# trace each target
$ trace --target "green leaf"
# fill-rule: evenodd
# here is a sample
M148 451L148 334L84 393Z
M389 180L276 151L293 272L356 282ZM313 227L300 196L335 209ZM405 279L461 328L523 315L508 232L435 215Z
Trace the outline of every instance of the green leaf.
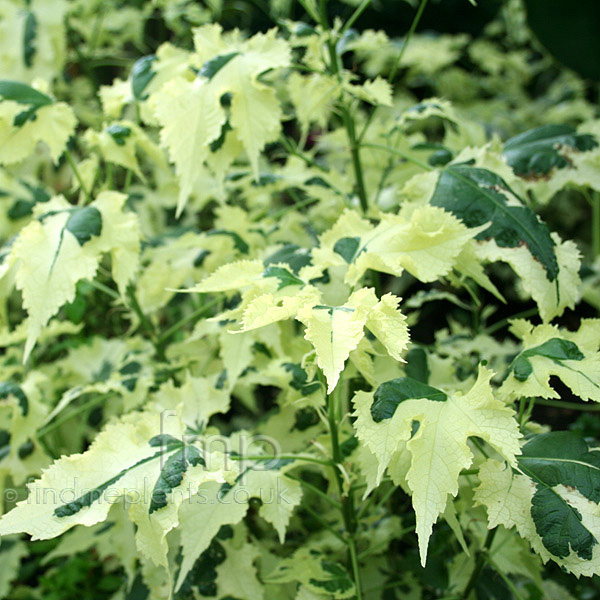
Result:
M546 486L553 487L560 484L574 488L587 498L596 503L600 502L600 450L590 448L587 442L577 434L567 431L557 431L537 435L522 448L522 455L518 458L519 466L531 477Z
M535 523L537 532L543 540L544 545L552 554L561 558L567 557L572 549L581 558L585 560L591 560L593 547L598 541L594 536L582 523L582 514L575 508L570 506L566 500L548 487L540 487L532 498L531 515Z
M102 231L102 216L99 210L92 206L86 206L74 210L69 217L65 224L65 229L74 235L81 247L94 236L100 236Z
M37 49L34 42L37 34L37 20L35 15L32 11L27 11L27 15L25 19L23 34L23 58L24 64L28 67L32 66L34 57L36 53Z
M412 495L412 502L415 512L421 564L425 565L429 538L439 515L445 511L449 496L456 496L459 490L458 481L460 471L473 463L473 451L466 442L469 437L477 436L485 440L512 464L516 466L515 456L520 450L518 441L521 436L512 410L494 396L490 384L492 372L480 365L478 378L472 388L464 394L457 392L446 395L430 386L405 378L390 381L388 386L377 390L382 409L375 414L384 418L377 422L373 416L374 394L361 391L354 396L356 434L362 444L374 457L376 464L374 483L379 484L387 467L395 484L406 486Z
M133 95L136 100L144 100L145 98L144 91L156 74L156 72L152 70L152 65L156 60L156 55L149 55L141 58L136 61L133 66L130 73L132 91Z
M305 282L300 279L283 267L273 266L269 266L263 273L263 277L277 277L279 280L279 284L277 290L280 290L288 286L293 286L297 285L304 286Z
M249 247L245 240L236 232L220 229L215 229L206 233L207 236L220 235L225 235L231 237L234 243L234 247L240 252L247 255L249 251Z
M300 595L296 598L327 598L342 599L355 597L355 589L354 582L346 569L342 564L335 562L318 550L307 545L298 550L291 556L281 560L275 569L267 576L266 583L289 583L296 582L302 584L300 589L308 591L308 595Z
M575 129L569 125L551 124L541 126L522 133L508 140L504 146L504 156L517 175L534 177L548 174L554 167L559 169L569 166L569 159L561 153L561 147L565 146L578 151L588 151L599 145L591 134L577 134Z
M322 387L316 375L311 382L308 382L308 375L305 369L299 364L287 363L283 363L282 365L286 371L291 372L292 378L290 385L293 388L301 392L303 395L308 396Z
M546 226L538 220L535 213L521 203L518 198L502 178L494 173L485 169L461 165L449 166L442 172L430 202L432 205L441 207L449 211L471 228L491 222L490 226L476 236L478 240L494 239L499 247L515 248L525 243L529 251L544 267L548 280L553 281L558 277L559 267L554 249L555 245Z
M338 254L349 264L353 261L355 257L361 241L359 237L346 237L340 239L336 241L333 247L334 252Z
M204 64L199 71L197 75L205 77L210 80L228 63L234 58L240 54L238 51L225 54L219 55L211 59Z
M0 383L0 399L5 399L12 395L17 398L23 416L27 415L29 411L29 404L27 396L19 385L11 382L4 381Z
M430 373L427 356L427 352L422 348L416 347L413 348L407 353L406 358L405 372L408 377L426 384L429 380Z
M533 368L528 358L534 356L540 356L548 358L560 364L562 360L575 360L580 361L584 359L584 356L575 343L571 341L559 338L551 338L551 339L536 347L524 351L519 354L515 360L512 367L516 379L520 381L524 381L533 373Z
M26 104L37 109L41 107L53 104L53 99L49 96L21 82L5 80L0 80L0 98L3 100L10 100L22 104Z
M161 457L165 453L173 450L175 445L167 445L165 449L157 452L140 460L131 466L122 470L114 476L69 503L58 506L54 509L54 515L60 518L69 517L75 515L83 509L89 507L102 497L102 496L112 485L116 483L132 470L140 466ZM179 441L176 444L181 445ZM161 506L166 506L166 503Z
M113 124L106 128L106 132L112 137L116 144L120 146L124 146L127 138L131 135L131 129L128 127L116 124Z
M475 492L475 500L487 508L490 529L500 524L508 528L516 526L521 536L526 538L545 563L550 557L560 566L577 575L589 576L600 573L600 537L598 525L600 514L600 451L577 434L567 431L543 433L532 438L523 446L521 456L517 457L519 472L495 460L488 460L480 467L479 476L481 483Z
M24 356L26 360L43 328L65 303L71 302L75 299L77 282L82 279L93 280L103 253L110 253L113 278L122 294L136 272L139 262L140 234L137 216L123 209L127 196L116 192L103 191L90 206L73 208L63 197L56 197L48 202L47 212L32 220L21 230L11 250L10 259L16 266L15 286L22 292L23 306L28 312L27 327L28 332Z
M524 320L512 321L511 332L523 341L523 349L515 358L510 366L508 374L499 390L499 394L509 401L524 397L561 398L559 394L550 383L552 377L557 377L577 395L583 400L600 402L600 319L583 319L577 331L571 331L547 324L535 326Z
M0 102L0 164L13 164L22 160L34 152L39 141L43 142L49 147L52 160L57 162L74 130L77 122L72 108L63 102L55 103L51 97L25 84L16 81L0 80L0 99L28 106L25 110L19 112L18 108L8 102Z
M189 465L194 466L199 464L205 466L205 462L199 449L193 446L185 446L169 457L161 471L152 493L149 509L150 515L157 510L166 506L168 501L168 494L175 488L181 484L184 475L187 470Z
M381 384L374 393L374 399L370 409L373 420L378 423L393 416L399 403L411 399L418 399L423 398L439 402L445 402L448 396L440 390L414 379L407 377L401 377Z
M346 569L339 563L323 559L320 563L321 568L325 574L325 577L311 577L308 582L316 588L321 588L325 591L338 597L342 594L344 595L354 589L354 584Z
M310 252L302 248L295 244L286 244L263 261L266 268L267 267L272 264L287 263L294 274L297 276L301 268L310 264L311 264L311 257Z

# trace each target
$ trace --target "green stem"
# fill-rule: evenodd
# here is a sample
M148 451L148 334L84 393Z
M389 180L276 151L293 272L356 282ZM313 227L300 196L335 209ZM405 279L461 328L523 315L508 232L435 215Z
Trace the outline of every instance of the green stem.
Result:
M270 461L283 460L295 460L313 463L329 467L332 465L331 461L319 459L314 457L291 454L284 454L280 455L244 455L246 456L238 455L230 455L229 458L235 461L258 460Z
M400 52L390 72L388 79L389 83L391 86L396 75L402 59L414 32L420 20L428 0L421 0L421 3L414 18L403 44ZM361 143L369 127L376 112L379 107L377 105L371 112L359 137L359 143Z
M343 536L338 533L324 518L315 511L309 507L303 504L302 508L317 520L329 531L340 541L345 545L346 541Z
M65 157L79 184L81 190L88 203L92 201L91 196L84 184L82 177L70 152L68 149L65 149L64 154Z
M408 32L400 52L390 72L388 82L391 84L394 79L401 64L402 59L421 18L428 0L422 0Z
M320 16L315 12L313 10L309 2L308 2L304 0L299 0L300 3L310 17L317 23L322 24L321 21Z
M124 193L128 194L129 190L132 180L133 176L133 172L129 169L128 169L126 174L124 186Z
M399 156L407 161L412 163L426 170L431 171L435 170L433 167L413 157L408 154L394 148L387 146L379 144L367 143L362 144L363 147L377 149L391 153Z
M218 304L221 300L220 298L216 298L201 306L197 309L179 321L158 337L157 344L162 347L168 339L187 324L196 321L213 307Z
M88 48L88 57L91 58L95 51L101 29L102 22L104 18L104 8L101 7L96 17L93 29Z
M269 215L264 215L274 219L278 219L286 214L291 211L297 210L304 207L314 203L318 201L318 198L308 198L295 202L293 205L285 207Z
M362 163L360 153L360 145L357 138L355 122L353 117L347 107L341 106L342 118L346 131L350 146L353 169L355 178L356 190L360 203L362 211L366 213L368 210L368 199L364 179Z
M119 293L106 285L91 279L86 281L93 287L111 297L117 300L121 300L121 297Z
M339 106L343 124L345 128L350 147L355 183L356 192L359 198L362 211L366 213L368 210L368 198L366 190L360 153L360 144L357 137L355 120L351 112L341 100ZM330 31L330 35L327 43L329 52L329 62L328 69L332 75L337 75L339 81L342 82L341 75L342 66L340 62L336 47L336 42L333 38ZM321 1L321 10L323 22L323 26L327 27L325 8L325 1Z
M489 531L486 537L482 548L478 551L474 569L463 592L462 596L463 600L467 600L470 594L473 590L475 586L487 559L488 552L493 542L497 530L496 528Z
M593 193L591 198L592 208L592 245L594 257L600 257L600 193L598 192Z
M516 587L513 583L498 567L492 560L488 558L489 563L492 568L497 572L506 584L509 589L510 589L516 600L524 600L523 596L519 592Z
M44 426L38 430L37 435L40 438L48 434L58 428L66 422L79 415L95 407L111 396L113 394L101 394L93 398L76 409Z
M299 483L316 494L322 499L335 508L339 510L343 510L341 504L337 502L327 494L321 490L319 488L300 478L287 473L286 472L285 476Z
M569 402L555 400L542 398L535 398L534 400L535 404L538 404L551 407L579 411L583 411L596 412L600 411L600 405L595 404L591 404L587 405Z
M356 9L344 25L340 31L340 35L343 35L356 21L373 0L364 0Z
M344 486L340 470L343 460L339 440L338 424L337 415L340 398L338 398L339 394L334 390L333 394L327 396L329 430L332 449L332 458L334 475L340 496L342 509L341 512L346 532L346 541L350 558L356 591L356 596L357 600L363 600L360 571L356 546L355 535L357 527L357 518L354 505L354 493L350 490L347 494L344 490ZM339 382L337 388L341 390Z
M476 447L482 454L486 459L490 458L488 454L484 448L475 437L471 437L470 439Z
M383 495L380 499L375 502L373 506L373 513L388 500L395 491L397 489L395 485L392 485ZM376 495L372 494L368 501L363 506L359 512L357 518L360 520L367 512L373 503L375 496Z
M155 348L159 359L164 359L164 351L161 345L159 344L155 328L151 321L143 312L136 297L134 289L132 285L130 285L127 290L127 294L130 301L130 306L138 317L142 327L146 332L150 338Z
M465 469L460 472L461 477L462 476L469 476L476 475L479 473L479 469Z
M305 162L308 166L316 168L326 173L328 172L327 168L319 164L309 156L297 148L290 139L282 135L279 139L279 141L286 150L291 154L298 157Z
M503 328L508 325L511 320L516 319L523 318L527 318L535 316L539 313L539 309L536 307L521 312L492 324L483 329L482 333L489 335Z

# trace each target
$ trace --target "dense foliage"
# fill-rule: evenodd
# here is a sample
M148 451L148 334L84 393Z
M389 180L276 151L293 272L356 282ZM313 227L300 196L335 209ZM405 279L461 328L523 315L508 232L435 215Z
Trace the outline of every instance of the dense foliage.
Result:
M406 7L414 21L400 38L360 25L372 2L275 1L256 4L256 19L272 28L256 31L236 28L235 2L181 0L0 0L0 297L0 598L226 599L230 600L595 598L600 568L600 428L595 416L600 398L600 126L597 87L557 63L530 34L521 1L500 2L478 34L420 31L427 0ZM463 1L470 18L479 13Z

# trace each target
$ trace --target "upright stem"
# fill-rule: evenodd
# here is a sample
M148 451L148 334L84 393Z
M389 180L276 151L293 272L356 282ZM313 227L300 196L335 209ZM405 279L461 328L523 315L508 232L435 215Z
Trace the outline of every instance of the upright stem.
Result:
M164 360L164 348L159 343L155 328L150 319L143 312L136 297L134 288L131 284L127 290L127 295L130 301L130 306L138 317L138 318L143 329L147 332L156 351L157 355L160 360Z
M368 207L368 199L364 180L362 163L360 153L360 144L357 139L356 130L354 119L349 110L344 106L342 109L342 116L348 139L350 146L352 162L355 177L356 189L359 199L362 211L367 213Z
M84 196L89 203L92 199L90 194L86 188L81 175L71 154L69 150L65 149L64 155L79 184L81 190Z
M340 108L342 119L347 135L350 147L352 162L355 179L356 190L363 213L368 211L368 198L365 185L361 158L360 153L360 142L357 135L355 121L351 112L342 100L340 103ZM341 66L339 62L335 41L331 35L328 41L329 58L330 60L329 69L331 73L340 77Z
M471 575L462 595L462 600L467 600L474 588L488 557L488 553L491 547L497 528L489 530L482 547L478 552L477 555L474 569Z
M341 475L340 468L343 459L339 442L339 438L337 414L339 407L339 393L335 392L328 396L328 418L332 451L333 470L341 500L341 512L346 532L346 539L356 590L356 596L357 600L362 600L362 593L358 555L356 547L355 536L357 525L356 514L354 504L354 493L350 490L346 493ZM338 383L338 390L341 389Z
M591 197L592 209L592 243L594 258L600 257L600 192L594 192Z
M420 20L428 0L422 0L408 32L400 52L390 72L388 80L390 84L391 84L396 75L401 63L402 59Z

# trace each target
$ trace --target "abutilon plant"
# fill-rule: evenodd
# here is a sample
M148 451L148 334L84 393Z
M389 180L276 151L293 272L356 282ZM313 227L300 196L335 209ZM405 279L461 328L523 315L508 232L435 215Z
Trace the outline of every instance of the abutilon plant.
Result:
M274 27L259 33L223 27L223 3L178 1L0 0L0 237L0 492L0 598L72 597L57 571L66 570L74 581L99 580L87 597L267 600L376 599L592 598L600 566L600 429L593 416L600 401L600 120L582 79L552 64L526 27L520 2L510 1L480 37L417 32L428 0L420 0L410 30L399 40L360 25L370 1L348 2L342 16L332 19L326 1L264 2ZM564 217L579 210L592 225L590 242ZM531 92L533 77L551 70L555 79L541 97ZM544 418L544 410L569 415L571 428ZM152 46L153 20L164 30ZM574 422L573 410L589 416Z

